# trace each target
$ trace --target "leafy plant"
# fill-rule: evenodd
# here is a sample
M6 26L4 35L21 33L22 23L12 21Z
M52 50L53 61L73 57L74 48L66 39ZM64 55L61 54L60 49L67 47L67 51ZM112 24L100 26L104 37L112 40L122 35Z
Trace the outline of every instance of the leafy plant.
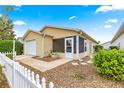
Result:
M109 49L115 49L119 50L119 47L117 46L110 46Z
M95 45L94 47L96 53L97 52L103 49L103 46L102 46L98 44L99 45Z
M107 78L109 78L113 80L124 80L124 50L121 50L114 49L110 50L101 50L95 54L93 62L96 67L96 71Z
M13 48L13 40L0 40L0 52L12 52ZM18 41L16 41L15 44L15 49L17 53L17 55L19 55L23 53L23 44Z

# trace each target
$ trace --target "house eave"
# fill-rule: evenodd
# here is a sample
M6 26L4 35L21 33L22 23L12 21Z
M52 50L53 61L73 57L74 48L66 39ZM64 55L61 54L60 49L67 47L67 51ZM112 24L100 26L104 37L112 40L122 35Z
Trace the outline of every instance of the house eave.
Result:
M122 23L122 24L117 32L114 36L112 40L111 39L111 43L112 43L121 36L124 32L124 23Z
M85 37L90 40L93 41L93 42L98 44L98 42L87 34L83 31L81 29L77 29L64 27L52 26L46 25L48 26L45 26L39 31L42 32L47 28L51 28L60 29L69 30L77 32Z

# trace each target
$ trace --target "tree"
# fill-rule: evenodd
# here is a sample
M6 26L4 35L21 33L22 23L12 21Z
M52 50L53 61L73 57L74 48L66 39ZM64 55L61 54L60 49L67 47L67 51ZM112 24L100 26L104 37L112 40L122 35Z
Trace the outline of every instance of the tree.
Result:
M12 11L14 10L12 6L8 5L4 5L3 8L3 10Z
M3 14L1 18L0 16L0 40L11 40L15 38L15 35L13 30L14 24L13 26L13 21L7 17L9 16L5 14L4 15Z

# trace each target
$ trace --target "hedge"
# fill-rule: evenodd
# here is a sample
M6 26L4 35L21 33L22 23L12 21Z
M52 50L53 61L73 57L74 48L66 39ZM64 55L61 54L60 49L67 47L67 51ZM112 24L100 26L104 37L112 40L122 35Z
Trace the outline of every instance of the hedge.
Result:
M95 52L98 52L103 49L103 46L99 45L96 45L94 46Z
M96 53L94 57L94 63L96 67L96 71L103 76L105 76L107 78L114 80L124 80L124 50L121 50L114 49L110 50L102 50Z
M117 46L110 46L109 49L115 49L119 50L119 47Z
M12 52L13 48L13 40L0 40L0 52ZM21 55L23 52L23 43L22 45L19 41L15 41L15 48L17 55Z

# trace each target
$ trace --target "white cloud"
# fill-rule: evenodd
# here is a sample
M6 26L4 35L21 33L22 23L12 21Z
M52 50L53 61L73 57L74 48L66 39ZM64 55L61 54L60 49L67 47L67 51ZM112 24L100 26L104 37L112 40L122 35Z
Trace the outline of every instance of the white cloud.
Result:
M18 20L14 22L13 21L14 25L26 25L26 23L22 21Z
M69 20L75 19L76 17L77 16L73 16L69 17Z
M116 19L108 19L105 23L104 29L105 28L111 28L113 24L117 23L119 21Z
M21 8L20 10L21 6L22 5L13 5L14 10L19 11L21 11Z
M113 26L111 25L105 25L104 28L111 28Z
M119 21L116 19L109 19L104 23L108 24L106 23L117 23Z
M0 17L2 17L2 14L0 14Z
M15 5L13 6L20 7L21 7L21 5Z
M97 9L95 12L96 13L102 12L106 12L112 10L112 6L101 6L98 8Z
M107 5L103 5L105 6L100 6L100 7L96 9L95 13L104 12L106 12L114 10L124 10L124 5L113 5L111 6Z

